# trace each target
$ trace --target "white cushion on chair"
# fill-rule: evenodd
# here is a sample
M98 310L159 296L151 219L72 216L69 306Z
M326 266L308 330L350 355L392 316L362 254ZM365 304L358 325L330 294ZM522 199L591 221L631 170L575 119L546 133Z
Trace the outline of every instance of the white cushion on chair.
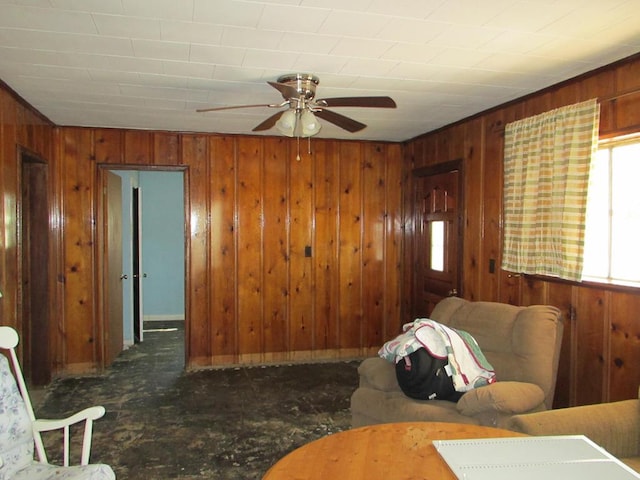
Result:
M108 465L102 464L93 464L82 466L59 467L54 465L40 463L33 461L31 465L18 472L15 476L11 477L11 480L115 480L115 475L112 469Z
M34 443L31 422L21 395L18 389L7 359L4 355L0 355L0 453L3 463L0 469L0 478L11 479L16 472L30 465L33 461Z

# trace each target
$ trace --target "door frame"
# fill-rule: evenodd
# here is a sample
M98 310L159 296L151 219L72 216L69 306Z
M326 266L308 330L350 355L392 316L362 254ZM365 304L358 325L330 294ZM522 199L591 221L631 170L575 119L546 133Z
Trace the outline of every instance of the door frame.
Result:
M44 385L49 384L53 375L54 355L54 346L52 342L52 313L55 307L53 290L55 265L53 261L53 231L50 223L52 204L52 194L49 164L38 154L22 146L17 146L18 182L19 193L16 204L17 226L17 285L16 326L21 333L22 363L26 379L34 385ZM33 215L45 216L34 222ZM31 244L34 237L39 248ZM34 260L39 264L36 268L31 264ZM31 314L35 310L39 313L35 316ZM38 226L37 231L32 230L34 226ZM25 199L25 187L28 191ZM33 205L34 199L39 205ZM34 267L39 271L35 275ZM37 252L38 259L33 258Z
M416 232L417 225L420 220L419 215L419 207L416 201L416 179L458 171L458 212L457 216L458 228L458 249L456 261L457 265L457 284L455 288L457 292L456 296L463 297L464 293L463 281L464 269L463 259L464 257L464 230L465 204L464 187L465 183L464 172L464 162L462 158L457 159L414 169L411 173L412 182L411 195L411 220L414 227L410 245L411 250L409 257L412 263L410 282L411 296L412 300L410 304L411 312L411 317L415 319L416 311L416 307L415 303L417 294L415 277L416 273L414 260L418 246Z
M96 237L97 291L97 333L96 337L99 341L97 349L98 355L97 364L100 369L105 369L105 336L107 299L104 282L105 268L105 258L104 251L106 238L104 228L96 228ZM183 206L185 214L185 219L188 219L189 194L188 185L188 168L184 166L173 166L169 165L160 167L145 165L99 163L97 167L97 183L100 187L98 192L102 192L102 187L107 170L159 171L181 173L183 177ZM184 365L188 365L189 351L189 331L190 305L188 293L190 284L189 261L190 238L187 234L185 222L185 237L183 257L185 264L185 312ZM98 194L96 199L97 225L103 225L104 219L105 203L103 194Z

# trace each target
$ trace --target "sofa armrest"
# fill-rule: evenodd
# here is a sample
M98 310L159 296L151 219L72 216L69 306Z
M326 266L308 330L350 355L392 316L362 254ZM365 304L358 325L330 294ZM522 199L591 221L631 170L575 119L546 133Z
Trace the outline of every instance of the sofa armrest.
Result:
M540 407L544 402L544 392L539 386L531 383L511 381L505 381L491 384L468 391L461 397L457 404L458 411L464 415L473 416L495 412L510 415L528 412Z
M364 360L358 367L359 379L359 386L387 392L401 391L396 376L395 366L390 362L379 357L372 357Z
M637 456L640 454L640 401L635 399L615 402L558 409L522 415L516 415L507 421L504 428L532 435L563 435L580 434L585 435L615 456L622 458Z

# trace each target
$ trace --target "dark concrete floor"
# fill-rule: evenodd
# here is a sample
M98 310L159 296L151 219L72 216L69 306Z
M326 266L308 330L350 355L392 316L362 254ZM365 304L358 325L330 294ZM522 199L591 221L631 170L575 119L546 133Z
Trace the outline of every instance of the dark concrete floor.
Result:
M144 341L124 351L104 375L58 379L48 386L36 406L36 415L41 418L54 418L67 415L91 405L103 405L108 413L95 423L91 461L111 464L119 479L260 479L272 464L291 450L320 437L350 428L349 399L357 384L357 362L348 362L184 371L184 335L181 322L165 323L152 322L153 331L145 332ZM45 444L53 446L56 440L46 438ZM56 461L56 455L50 453L50 461Z

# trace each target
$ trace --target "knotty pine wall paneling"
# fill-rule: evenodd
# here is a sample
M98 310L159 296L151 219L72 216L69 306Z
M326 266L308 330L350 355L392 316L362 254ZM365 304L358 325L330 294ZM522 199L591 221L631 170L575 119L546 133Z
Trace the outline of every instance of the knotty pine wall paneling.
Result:
M210 155L202 160L210 165L210 172L202 179L210 181L210 191L199 191L192 182L191 187L195 192L190 195L192 216L198 205L209 205L211 239L208 256L211 260L206 264L202 263L192 246L191 253L193 259L192 264L203 276L206 271L210 273L209 279L202 285L210 291L210 304L207 312L207 304L200 304L194 301L191 311L190 324L211 332L210 336L204 335L204 342L208 339L209 345L202 345L194 350L209 364L232 364L238 362L238 327L236 321L238 308L235 293L238 280L236 273L237 252L235 240L237 227L235 205L237 160L235 154L235 140L231 137L213 136L208 139ZM206 141L206 137L199 137L198 141ZM184 159L190 159L190 155L184 155ZM196 194L203 196L196 198Z
M323 343L317 342L314 322L321 322L321 317L315 308L322 304L315 299L314 282L317 272L314 261L328 245L314 241L314 231L318 229L314 224L314 205L319 184L314 177L314 165L324 162L323 151L317 149L318 142L312 141L312 154L308 155L308 149L302 152L300 161L295 160L297 149L296 140L280 139L279 144L285 144L288 148L278 148L279 153L274 161L287 167L289 176L288 182L290 186L287 199L282 193L278 198L283 208L282 222L286 225L288 238L284 238L283 244L278 246L281 251L281 257L288 260L284 280L288 278L288 284L282 283L279 295L288 302L288 316L285 320L284 333L288 342L281 351L290 353L292 360L312 358L316 348L322 349ZM305 251L306 246L311 248L310 256L306 256Z
M0 202L0 224L3 233L0 237L0 245L2 249L0 259L0 289L4 297L0 300L0 320L2 324L14 326L21 332L21 318L18 314L18 234L17 213L18 197L20 193L18 161L17 153L18 137L18 118L17 111L20 107L17 101L6 91L0 90L0 157L0 187L2 191L2 202Z
M264 168L262 142L257 138L248 138L238 143L237 202L237 226L238 244L237 267L238 325L239 338L238 348L241 363L260 362L260 354L263 350L264 302L263 256L262 247L264 241L263 198L263 182Z
M357 143L340 144L339 183L339 232L338 236L339 248L338 253L339 303L338 329L340 333L338 347L357 354L357 349L361 342L363 313L362 296L362 232L364 219L362 217L363 189L363 182L361 164L361 145Z
M313 344L317 350L329 352L338 352L339 339L338 308L340 296L340 288L338 280L338 266L336 260L339 254L339 240L340 224L338 215L340 202L340 184L334 179L338 178L340 160L339 143L331 141L314 142L314 160L312 168L314 190L312 251L313 255L313 309L314 313L312 326Z
M0 290L2 294L0 301L0 324L15 327L22 339L26 327L22 314L21 284L22 276L21 240L19 227L20 215L20 199L22 195L22 166L20 156L21 151L38 158L46 164L47 171L50 208L48 214L51 230L49 242L50 288L49 296L50 331L55 331L59 326L55 315L59 308L55 294L55 270L56 260L53 252L57 251L59 226L56 208L59 198L54 187L56 174L53 153L54 138L53 133L53 125L25 102L7 86L0 82L0 233ZM54 356L60 353L60 344L51 342L49 348ZM18 346L18 356L24 362L21 342ZM53 371L57 364L51 358Z
M405 165L403 191L412 192L410 171L431 161L442 162L451 160L445 156L460 154L452 145L465 145L465 169L467 182L465 190L465 221L463 281L465 299L499 301L515 304L546 303L558 306L563 313L565 325L556 399L556 406L586 404L637 397L637 389L640 382L640 320L640 292L630 289L600 287L513 275L500 269L502 234L502 174L504 126L509 122L596 97L601 103L600 136L607 137L640 131L640 53L627 59L482 113L458 123L424 135L405 143L402 156ZM412 267L405 251L404 285L412 277ZM489 258L495 258L498 269L494 275L488 272L487 263ZM411 245L411 232L407 229L406 245Z
M225 315L217 307L221 303L220 294L211 287L216 285L221 292L225 283L212 283L212 279L233 278L232 271L220 273L220 264L212 262L215 247L219 249L225 226L222 215L215 207L220 201L221 189L224 195L224 186L218 183L217 166L222 166L222 162L211 162L210 157L224 156L227 152L222 145L209 141L206 137L194 135L183 135L181 146L181 156L189 159L189 167L185 173L186 189L185 209L186 231L185 273L186 277L185 300L185 309L189 314L189 321L185 321L185 353L188 363L195 365L208 365L214 349L220 357L232 363L234 359L233 350L225 350L222 346L230 340L235 348L235 331L233 336L223 328L213 329L213 322L205 321L213 315L221 322L217 325L224 325ZM230 160L234 164L232 144ZM229 254L233 262L234 255L232 250Z
M633 398L637 395L639 379L638 369L640 365L640 295L625 292L614 295L609 293L611 299L607 313L609 321L604 323L609 325L605 334L605 348L607 363L605 367L605 387L608 394L607 400L613 401L626 398ZM636 116L633 121L640 120Z
M383 278L384 272L384 243L386 239L385 230L386 192L386 167L383 158L386 152L381 147L372 143L363 146L362 172L363 176L362 235L362 272L363 278ZM384 338L383 323L367 322L366 319L384 319L385 284L375 283L362 291L362 302L363 328L361 345L369 347L379 346L390 338Z
M100 297L99 253L86 239L94 238L97 202L96 181L98 168L172 169L185 167L186 249L186 364L191 368L219 365L319 360L359 357L376 352L382 342L399 331L401 245L402 237L401 146L394 144L312 139L312 154L304 152L300 161L295 161L296 142L282 137L225 136L212 134L179 134L108 129L60 128L60 138L65 175L61 183L65 213L65 268L72 275L64 293L65 316L72 311L78 322L99 324ZM72 327L68 344L74 351L67 368L75 370L86 368L96 354L87 350L84 336ZM307 246L311 247L311 257L304 253Z
M97 246L96 241L97 208L96 203L98 193L93 131L87 129L73 128L66 130L60 149L60 164L61 216L63 220L62 235L62 248L64 289L62 301L64 307L63 332L65 351L64 363L67 371L75 373L94 370L101 360L102 351L101 330L101 321L98 312L98 296L102 290L98 290L97 279L99 275L95 258Z
M305 209L309 196L294 191L304 179L304 173L300 171L307 166L309 162L298 171L292 163L287 146L289 138L270 138L264 141L264 153L265 161L261 182L263 213L262 226L263 248L262 283L263 289L263 325L260 329L264 340L264 345L260 351L265 353L262 361L277 362L285 359L285 351L302 349L310 350L304 340L297 345L293 341L290 329L303 332L306 322L305 311L292 313L291 292L302 289L308 292L308 288L302 288L299 282L304 282L304 262L300 262L300 254L304 252L304 244L309 242L310 233L304 222L309 218L309 213Z
M492 178L491 175L483 175L484 167L483 151L477 147L484 132L484 125L477 120L466 126L466 131L463 135L464 139L463 154L459 158L463 159L464 183L463 191L463 203L460 210L463 217L462 226L462 255L463 269L461 281L462 290L459 295L474 301L482 298L482 292L476 291L477 281L482 274L481 270L489 268L479 247L483 244L480 239L485 233L481 227L484 216L485 205L481 202L464 202L465 197L481 198L481 190L485 188L482 182L477 181L481 178Z

